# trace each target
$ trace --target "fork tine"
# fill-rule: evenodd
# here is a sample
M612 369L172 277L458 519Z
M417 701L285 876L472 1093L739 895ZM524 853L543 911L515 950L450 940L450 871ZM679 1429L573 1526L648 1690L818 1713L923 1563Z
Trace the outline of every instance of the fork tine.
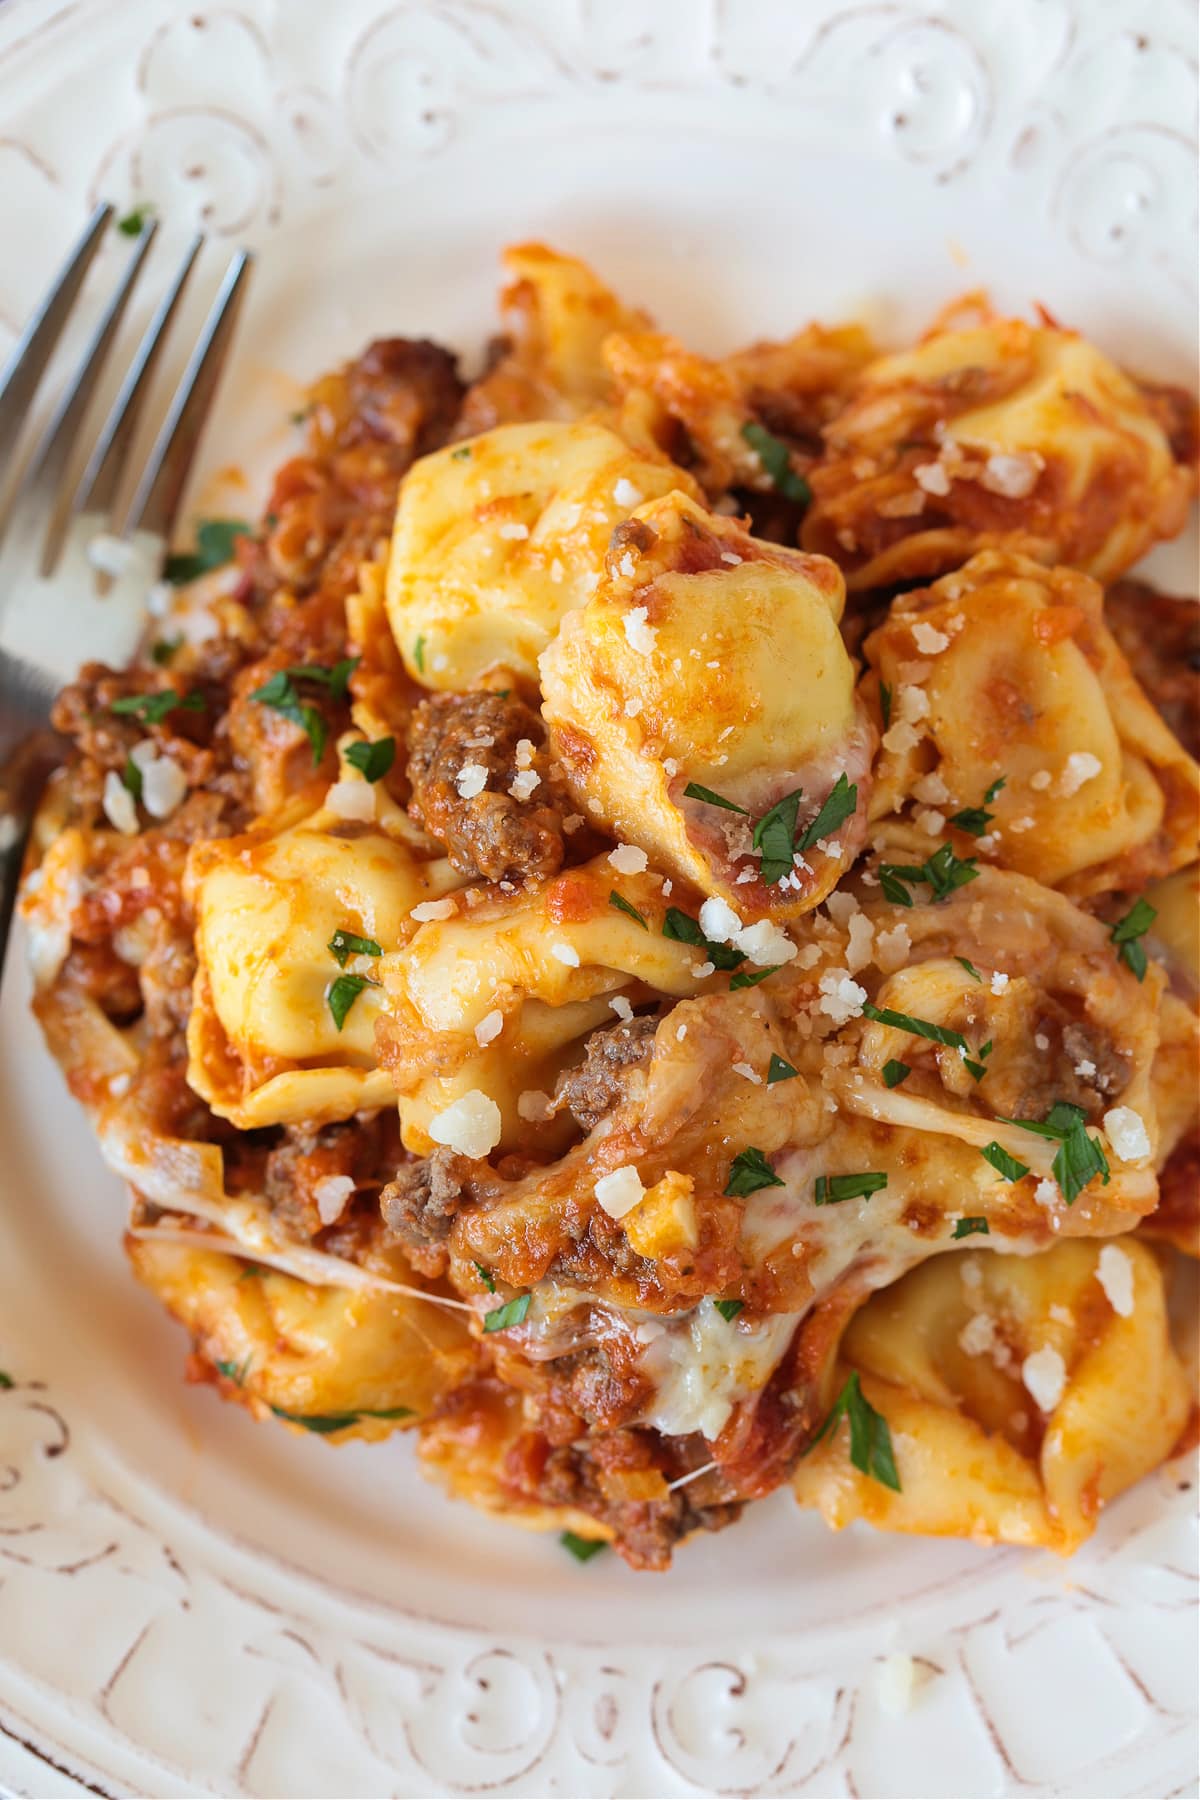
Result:
M42 574L53 574L73 520L88 509L97 510L110 525L115 498L127 451L135 432L170 324L205 238L198 234L189 244L174 279L152 315L106 419L97 442L68 506L59 506L48 530L42 565Z
M121 530L126 538L139 529L159 535L169 542L199 438L213 402L253 260L249 252L239 251L231 260L199 340L186 367Z
M31 499L42 496L49 503L50 513L40 571L43 576L50 574L56 557L51 556L67 499L63 489L67 467L76 444L83 417L92 398L148 250L158 226L152 218L143 226L115 291L94 330L67 389L52 418L23 484Z
M0 378L0 471L7 467L38 385L61 334L113 212L111 204L101 203L95 210L58 277L16 345Z

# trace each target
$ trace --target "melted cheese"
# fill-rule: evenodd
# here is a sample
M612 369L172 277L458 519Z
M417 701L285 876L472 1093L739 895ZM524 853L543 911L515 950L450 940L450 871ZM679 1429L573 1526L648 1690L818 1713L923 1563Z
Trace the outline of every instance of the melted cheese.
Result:
M449 690L468 688L492 668L536 681L537 659L568 612L582 604L598 582L612 530L634 509L629 492L643 500L693 485L690 477L654 452L637 452L601 423L512 424L423 458L412 467L402 484L387 573L387 607L391 628L410 674L430 688Z
M762 1390L787 1348L800 1315L777 1313L751 1326L724 1318L712 1300L706 1298L682 1322L643 1324L638 1334L648 1342L638 1366L654 1384L654 1397L644 1412L643 1421L669 1436L699 1432L711 1441L718 1437L732 1415L735 1405Z

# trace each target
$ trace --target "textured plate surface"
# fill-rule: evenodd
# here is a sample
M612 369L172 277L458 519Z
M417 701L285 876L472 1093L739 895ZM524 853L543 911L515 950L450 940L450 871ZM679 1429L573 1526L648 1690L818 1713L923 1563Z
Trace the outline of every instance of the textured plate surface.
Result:
M20 1793L287 1794L1181 1794L1195 1791L1195 1498L1188 1471L1163 1472L1113 1508L1075 1561L851 1532L835 1538L781 1495L732 1532L688 1548L669 1577L635 1577L608 1558L578 1569L553 1545L450 1507L418 1478L407 1445L336 1450L263 1429L182 1382L183 1339L127 1275L117 1243L123 1206L26 1015L27 987L15 968L2 996L0 1364L15 1384L0 1391L0 1784ZM591 257L616 284L703 348L785 330L812 315L864 314L895 339L974 283L1019 308L1036 298L1145 373L1194 381L1195 47L1191 8L1168 0L965 0L849 6L828 0L229 0L6 0L0 18L0 354L97 195L154 200L163 219L161 269L200 221L224 248L247 242L263 253L193 504L201 510L244 510L290 439L284 422L301 382L381 331L427 332L469 349L491 328L496 250L511 237L540 236ZM898 1720L881 1707L880 1659L895 1651L919 1660L915 1704Z

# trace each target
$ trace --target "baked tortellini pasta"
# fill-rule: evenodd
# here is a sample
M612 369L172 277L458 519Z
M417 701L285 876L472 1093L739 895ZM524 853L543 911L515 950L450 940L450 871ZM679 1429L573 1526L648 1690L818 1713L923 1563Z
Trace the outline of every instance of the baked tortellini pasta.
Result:
M55 708L69 751L37 815L22 897L39 1022L110 1163L128 1186L130 1263L191 1338L189 1374L256 1417L337 1444L410 1432L423 1470L468 1504L650 1570L784 1486L830 1522L1073 1551L1120 1493L1186 1443L1194 1412L1167 1305L1178 1251L1195 1253L1198 1226L1197 767L1176 738L1182 688L1131 637L1129 584L1107 601L1100 586L1183 523L1188 398L1135 380L1075 332L966 307L912 349L880 355L860 325L807 325L786 340L702 357L571 257L532 243L505 252L504 339L473 384L435 344L387 338L314 388L303 453L289 460L229 569L193 585L126 670L88 665Z

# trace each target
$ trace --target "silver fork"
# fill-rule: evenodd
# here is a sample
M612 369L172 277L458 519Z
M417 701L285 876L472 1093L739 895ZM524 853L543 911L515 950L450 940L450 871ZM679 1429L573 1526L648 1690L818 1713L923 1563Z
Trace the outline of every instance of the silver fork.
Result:
M61 758L62 746L50 727L50 710L61 679L28 656L4 647L4 619L24 579L55 574L74 522L86 512L127 541L135 532L155 549L161 567L203 427L213 404L253 259L243 250L233 255L178 383L118 528L115 506L123 477L132 476L131 446L170 327L204 239L193 238L137 344L80 478L72 487L69 475L81 430L157 228L152 217L141 228L113 292L99 317L0 519L0 552L8 574L0 600L0 973L3 966L30 822L47 775ZM0 374L0 478L11 465L26 418L114 214L105 202L96 208ZM103 625L101 600L60 582L61 625L76 665L95 653L88 634Z

